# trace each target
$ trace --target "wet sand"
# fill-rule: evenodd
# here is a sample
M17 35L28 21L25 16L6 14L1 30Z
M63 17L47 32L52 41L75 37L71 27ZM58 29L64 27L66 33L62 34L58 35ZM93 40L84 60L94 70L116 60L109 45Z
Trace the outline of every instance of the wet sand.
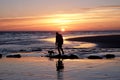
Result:
M119 64L120 58L110 59L94 60L86 59L68 60L70 59L64 60L63 61L64 67L63 71L56 71L56 62L58 61L57 59L51 60L47 59L49 58L39 57L24 57L20 58L4 58L0 59L0 80L119 80L120 78L119 74L120 72L119 67L120 69L120 62Z
M98 36L94 36L82 37L70 38L66 40L70 41L74 41L87 42L95 43L99 46L97 47L104 48L120 48L120 35L102 35Z

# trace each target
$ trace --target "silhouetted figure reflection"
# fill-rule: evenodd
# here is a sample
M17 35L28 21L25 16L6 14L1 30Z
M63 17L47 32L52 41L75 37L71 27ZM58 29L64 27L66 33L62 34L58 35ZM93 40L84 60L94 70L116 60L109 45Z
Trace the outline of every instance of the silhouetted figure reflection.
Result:
M63 73L64 67L63 60L59 58L57 62L56 61L56 65L57 77L58 80L63 80Z
M62 47L63 43L63 39L62 35L57 32L56 33L56 42L55 43L57 47L59 54L60 56L62 51L62 54L64 54L64 52Z
M64 67L63 60L59 58L57 62L56 63L56 67L57 71L63 71Z

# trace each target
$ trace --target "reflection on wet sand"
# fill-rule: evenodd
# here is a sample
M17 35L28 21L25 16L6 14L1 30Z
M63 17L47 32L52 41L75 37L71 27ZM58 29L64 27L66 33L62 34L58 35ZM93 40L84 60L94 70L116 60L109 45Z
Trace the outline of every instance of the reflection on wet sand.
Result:
M57 77L58 80L63 80L63 76L64 66L63 59L60 59L60 57L56 63L56 65Z

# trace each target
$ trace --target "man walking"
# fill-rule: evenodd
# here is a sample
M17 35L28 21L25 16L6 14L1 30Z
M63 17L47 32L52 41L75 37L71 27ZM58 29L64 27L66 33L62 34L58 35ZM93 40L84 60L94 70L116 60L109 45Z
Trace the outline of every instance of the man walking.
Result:
M55 43L57 47L59 54L60 56L62 51L62 54L64 54L64 52L62 47L63 43L63 39L62 35L57 32L56 33L56 42Z

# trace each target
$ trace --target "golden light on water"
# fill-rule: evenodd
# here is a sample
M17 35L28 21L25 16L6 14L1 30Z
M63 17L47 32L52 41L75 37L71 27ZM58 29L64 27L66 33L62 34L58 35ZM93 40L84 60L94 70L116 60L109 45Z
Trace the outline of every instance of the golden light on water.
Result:
M65 39L72 38L73 36L70 36L70 37L63 37L64 40L64 45L63 46L65 46L65 45L73 45L68 47L72 47L73 46L73 48L92 48L98 45L95 44L94 43L88 43L88 42L76 42L76 41L68 41ZM55 37L54 38L41 39L45 41L52 42L52 43L55 43ZM74 37L76 37L74 36ZM54 45L53 45L54 46Z

